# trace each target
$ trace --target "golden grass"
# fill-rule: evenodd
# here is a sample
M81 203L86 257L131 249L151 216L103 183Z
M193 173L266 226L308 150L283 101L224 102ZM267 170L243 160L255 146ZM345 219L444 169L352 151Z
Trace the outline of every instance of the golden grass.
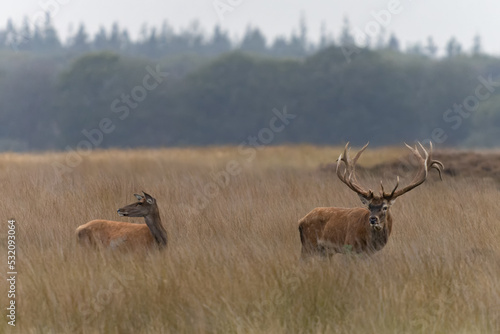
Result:
M317 171L318 164L332 162L340 154L341 148L305 146L271 147L260 150L251 161L235 147L119 151L115 150L93 152L68 173L58 177L52 166L53 162L64 162L65 154L0 154L1 202L2 223L0 242L5 263L7 219L13 217L18 223L17 327L11 332L26 333L496 333L500 331L500 216L498 191L495 185L479 180L446 178L444 182L428 182L399 199L392 209L396 224L387 246L370 258L338 255L329 260L299 261L300 248L297 221L316 206L359 206L357 197L331 174ZM79 225L96 218L131 221L141 221L117 217L116 209L134 201L133 193L143 190L156 197L169 238L169 248L163 252L99 252L81 248L75 243L74 230ZM368 149L360 162L368 166L406 153L403 149ZM237 161L241 168L227 180L221 177L229 161ZM6 265L0 276L2 306L7 304ZM3 314L0 332L11 331ZM208 199L202 195L207 189L213 193ZM376 185L377 179L364 180Z

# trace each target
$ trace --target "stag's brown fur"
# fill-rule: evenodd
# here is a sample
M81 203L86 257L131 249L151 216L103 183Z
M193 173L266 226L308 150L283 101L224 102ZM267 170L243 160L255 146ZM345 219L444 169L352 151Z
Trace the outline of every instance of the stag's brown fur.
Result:
M322 207L314 209L299 221L299 231L302 248L302 258L314 254L327 255L350 252L369 254L380 250L385 246L392 231L392 217L390 213L390 208L395 199L423 183L426 179L428 168L436 168L441 176L442 163L431 158L432 152L432 143L431 145L430 154L420 145L424 153L424 158L416 148L408 147L420 163L420 167L416 175L410 184L402 189L398 190L399 179L391 193L386 193L382 185L380 195L375 195L372 190L365 190L356 180L355 167L357 160L368 144L363 147L351 161L348 155L348 143L337 163L337 175L341 181L358 194L361 200L369 208L346 208ZM339 167L343 162L346 170L342 173Z
M118 212L121 216L140 217L144 217L146 224L136 224L125 222L102 220L93 220L76 228L76 234L78 242L83 245L90 245L112 249L123 248L149 248L157 246L160 248L166 247L167 243L167 234L162 224L158 208L155 199L149 195L143 192L144 196L135 194L139 201L131 204L119 209Z
M302 246L302 256L304 257L316 253L323 255L331 255L335 253L343 253L351 251L357 253L372 253L383 248L387 242L392 230L392 216L388 213L385 222L380 230L375 229L368 223L370 215L370 210L363 208L346 208L320 207L314 209L299 221L299 229Z

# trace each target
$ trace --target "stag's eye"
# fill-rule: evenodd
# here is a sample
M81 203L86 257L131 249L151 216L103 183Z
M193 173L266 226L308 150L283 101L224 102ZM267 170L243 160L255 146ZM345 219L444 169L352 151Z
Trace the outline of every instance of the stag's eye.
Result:
M387 211L388 207L386 206L385 205L382 209L382 211Z

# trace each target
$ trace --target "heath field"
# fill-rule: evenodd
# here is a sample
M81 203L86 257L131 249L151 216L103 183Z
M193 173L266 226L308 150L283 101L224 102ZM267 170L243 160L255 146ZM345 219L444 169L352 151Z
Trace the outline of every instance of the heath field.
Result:
M441 182L433 169L424 184L398 199L391 209L394 219L393 232L386 247L372 256L337 255L329 259L300 260L300 243L297 221L314 208L322 206L352 207L361 205L357 195L340 182L331 167L343 148L301 145L254 148L223 147L133 150L97 150L77 158L66 153L0 153L1 202L0 249L2 261L0 299L3 311L0 332L9 333L494 333L500 332L500 197L495 170L478 174L445 173ZM79 225L96 218L143 223L143 219L118 217L116 209L135 201L133 194L144 191L156 198L169 239L167 250L103 251L79 247L74 232ZM360 160L362 183L377 190L382 177L387 189L395 183L397 169L382 169L409 152L402 146L393 148L368 148ZM16 327L8 326L7 237L9 219L16 219ZM442 161L446 167L454 157L473 153L455 152ZM409 182L413 174L403 173L400 184Z

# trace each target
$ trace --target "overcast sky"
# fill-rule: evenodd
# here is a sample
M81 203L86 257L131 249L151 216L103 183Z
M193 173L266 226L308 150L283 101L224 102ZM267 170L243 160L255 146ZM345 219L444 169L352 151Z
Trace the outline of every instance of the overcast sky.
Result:
M100 25L110 29L112 22L118 22L121 27L127 27L133 37L137 36L143 24L160 27L161 23L165 20L178 31L188 26L193 20L198 19L203 29L210 33L217 23L234 38L241 38L248 26L259 27L271 40L280 35L289 36L293 29L297 30L299 19L303 15L309 28L308 37L312 40L318 40L322 22L326 25L327 31L338 38L344 17L349 17L352 29L368 33L384 24L388 33L393 33L401 40L403 48L416 42L425 42L428 36L432 35L437 44L442 46L453 36L458 39L466 50L470 48L474 35L478 34L482 37L483 49L489 53L500 55L500 1L496 0L364 0L275 0L271 1L257 0L144 0L140 1L124 0L20 0L18 1L2 1L0 8L0 25L3 29L8 18L12 18L18 26L26 16L31 22L36 21L44 10L52 13L53 21L64 39L70 29L75 29L81 21L86 24L89 34L94 35ZM381 24L375 23L374 13L380 13ZM214 9L214 3L219 4L219 12Z

